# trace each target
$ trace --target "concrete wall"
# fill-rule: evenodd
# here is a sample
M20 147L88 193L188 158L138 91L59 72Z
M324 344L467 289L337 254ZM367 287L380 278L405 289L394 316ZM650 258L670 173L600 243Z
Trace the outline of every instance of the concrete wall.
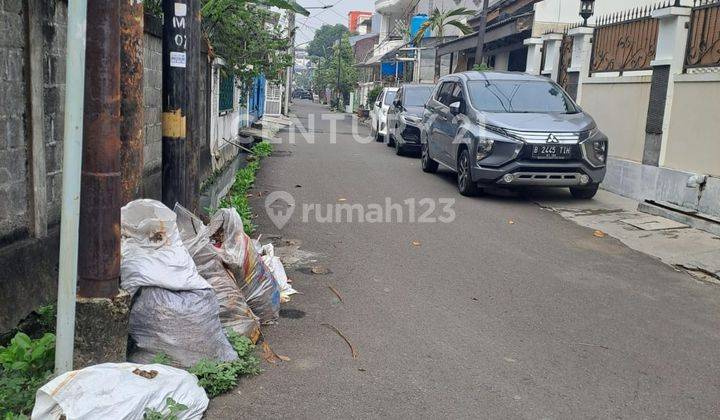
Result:
M55 299L57 276L62 166L65 64L67 1L44 0L41 8L33 11L40 24L42 53L43 118L41 130L44 138L45 152L47 223L49 227L47 237L35 238L29 236L29 198L28 169L32 164L27 153L30 140L26 127L28 123L28 51L25 0L0 0L0 142L0 333L8 330L35 308ZM146 17L144 60L144 95L145 127L144 167L142 195L151 198L161 198L161 139L162 75L160 21ZM206 87L207 79L198 80L198 94L200 98L200 161L197 169L201 180L210 176L211 167L208 139L209 128L206 102L209 98ZM206 50L201 57L201 73L208 71Z
M664 166L677 169L720 177L720 73L711 74L695 74L678 76L675 84L670 122L670 128L664 162Z
M143 94L144 106L144 168L145 174L143 178L142 193L143 197L161 199L162 131L161 121L162 109L162 42L161 35L162 25L159 19L146 16L145 25L143 64L144 68L143 82L144 88Z
M0 103L0 236L11 237L26 234L28 221L26 192L26 160L25 139L26 85L24 78L25 28L22 0L0 2L0 26L2 30L0 38L0 87L3 97Z
M610 156L638 162L642 161L645 138L645 126L650 90L650 77L627 77L618 78L595 78L583 85L582 108L593 117L602 131L607 134L610 140L609 150Z

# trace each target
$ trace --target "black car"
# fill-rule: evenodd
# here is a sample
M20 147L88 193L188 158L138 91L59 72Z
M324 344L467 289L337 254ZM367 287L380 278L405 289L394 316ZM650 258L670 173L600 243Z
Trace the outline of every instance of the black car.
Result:
M544 77L511 72L466 72L442 77L426 105L422 123L422 169L426 172L435 172L440 164L456 172L459 192L464 195L473 195L488 186L535 186L568 187L574 197L584 199L593 198L605 176L608 150L608 139L597 127L593 119L586 113L555 83Z
M387 144L390 148L394 146L397 154L400 155L411 150L420 151L420 129L424 107L434 88L434 85L422 84L405 84L398 91L392 104L388 110L388 129Z
M300 89L296 89L293 93L292 97L298 99L306 99L313 100L313 95L311 94L313 93L308 90Z

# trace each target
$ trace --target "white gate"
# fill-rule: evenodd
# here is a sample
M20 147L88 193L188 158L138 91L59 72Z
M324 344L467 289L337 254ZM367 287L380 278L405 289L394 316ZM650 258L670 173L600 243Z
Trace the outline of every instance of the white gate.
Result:
M282 105L282 85L267 82L266 89L265 108L264 113L265 115L274 116L281 115Z

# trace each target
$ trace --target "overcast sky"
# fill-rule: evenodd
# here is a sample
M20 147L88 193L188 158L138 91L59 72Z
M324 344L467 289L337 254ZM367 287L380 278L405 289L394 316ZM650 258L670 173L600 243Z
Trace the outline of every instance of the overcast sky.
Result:
M310 9L311 14L307 18L297 14L296 22L298 29L296 36L296 45L304 44L313 39L315 30L319 28L324 24L328 24L333 25L339 23L348 26L348 12L352 10L374 11L375 0L298 0L298 3L305 7L316 7L326 5L335 5L331 8L327 9Z

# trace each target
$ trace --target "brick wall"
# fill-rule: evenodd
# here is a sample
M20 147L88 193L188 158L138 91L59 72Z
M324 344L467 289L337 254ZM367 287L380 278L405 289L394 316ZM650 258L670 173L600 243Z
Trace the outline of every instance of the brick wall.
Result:
M23 11L23 0L0 0L0 90L1 94L0 105L0 237L8 240L26 234L28 218L27 211L27 194L25 181L27 176L25 141L26 85L24 79L25 17Z

